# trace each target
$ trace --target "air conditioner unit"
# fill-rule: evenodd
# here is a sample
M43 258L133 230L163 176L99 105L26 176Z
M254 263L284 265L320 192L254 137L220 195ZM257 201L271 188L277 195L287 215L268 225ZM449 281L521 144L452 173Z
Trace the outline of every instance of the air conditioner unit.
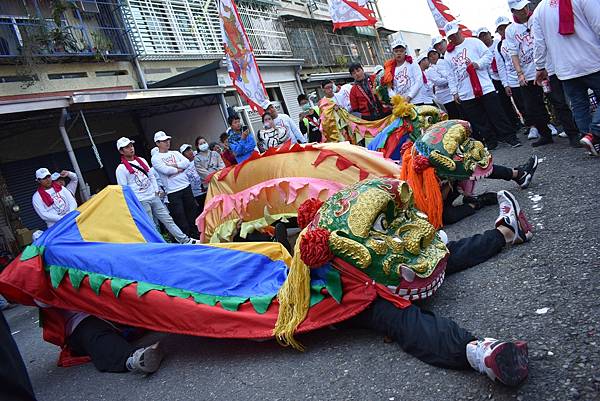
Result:
M77 5L80 10L85 13L99 13L100 11L96 0L78 0Z

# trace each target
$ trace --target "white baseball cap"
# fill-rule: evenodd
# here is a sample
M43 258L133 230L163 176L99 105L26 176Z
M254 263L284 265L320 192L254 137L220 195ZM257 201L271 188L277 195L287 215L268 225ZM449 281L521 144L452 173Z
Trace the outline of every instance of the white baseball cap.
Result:
M52 175L51 174L50 171L46 168L40 168L35 172L36 179L40 180L45 178Z
M381 65L376 65L374 68L373 73L377 75L378 73L383 71L384 69L385 68Z
M450 35L458 33L460 29L457 21L450 21L444 25L444 30L446 34L446 37L449 37Z
M59 177L60 179L60 173L56 172L55 172L51 174L51 177L52 181L56 181Z
M119 150L127 146L132 143L134 143L136 142L126 137L122 137L117 141L116 145L118 150Z
M408 47L406 42L400 37L398 37L392 40L390 47L391 49L392 50L398 47L404 47L405 49Z
M475 37L477 37L482 33L491 33L490 30L485 27L481 27L475 31Z
M432 52L438 53L439 56L439 52L436 49L432 47L433 48L430 48L428 49L426 54L428 55Z
M520 10L522 9L530 3L530 1L528 0L508 0L508 5L511 10Z
M438 35L433 38L432 38L431 42L431 46L433 47L438 44L443 42L444 38L442 36Z
M511 24L511 22L508 18L504 16L501 16L496 19L495 24L496 32L497 32L499 27L503 25L507 25Z
M192 148L193 147L189 144L184 144L180 146L179 151L179 152L183 154L188 148Z
M169 136L163 131L159 131L154 134L154 142L163 141L169 139L171 139L171 136Z
M427 59L428 59L428 53L422 52L424 53L420 53L420 54L417 58L417 64L419 64L422 60Z
M159 151L158 147L153 147L155 148L152 148L150 152L152 158L156 153L160 152Z

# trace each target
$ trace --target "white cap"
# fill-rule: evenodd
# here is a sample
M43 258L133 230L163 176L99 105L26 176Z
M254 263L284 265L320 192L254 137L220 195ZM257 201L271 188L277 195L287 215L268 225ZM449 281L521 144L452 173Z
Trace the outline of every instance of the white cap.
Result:
M438 35L433 38L432 38L431 42L431 46L433 47L438 44L442 42L445 39L442 36Z
M60 179L60 173L56 172L55 172L51 174L51 177L52 181L56 181L59 177Z
M449 22L445 24L444 29L446 36L447 37L451 36L450 35L458 33L460 29L459 26L458 22L454 20L455 21L449 21Z
M426 53L428 55L430 54L428 53L435 52L439 54L439 53L436 49L432 47L433 48L429 48Z
M136 142L126 137L122 137L117 141L116 145L118 150L119 150L127 146L132 143L134 143Z
M382 65L376 65L373 70L374 74L377 74L385 69L384 68Z
M50 171L46 168L40 168L35 172L36 179L40 180L46 178L47 176L51 176L51 175Z
M428 53L422 52L424 53L420 53L420 54L417 58L417 64L419 64L422 60L427 59L428 59Z
M155 148L152 148L150 152L152 158L156 153L160 152L159 151L158 147L153 147Z
M492 33L485 27L481 27L475 31L475 37L477 37L482 33Z
M394 38L390 46L391 50L392 50L400 46L405 48L406 49L408 47L406 42L400 37L396 37L398 38Z
M508 5L511 10L520 10L522 9L530 3L530 1L528 0L508 0Z
M154 134L154 142L163 141L169 139L171 139L171 136L169 136L163 131L159 131Z
M501 25L507 25L511 24L511 22L508 18L504 16L501 16L496 19L495 24L496 32Z
M189 149L187 148L192 148L192 146L188 144L184 144L180 146L179 151L179 152L183 154L185 150Z

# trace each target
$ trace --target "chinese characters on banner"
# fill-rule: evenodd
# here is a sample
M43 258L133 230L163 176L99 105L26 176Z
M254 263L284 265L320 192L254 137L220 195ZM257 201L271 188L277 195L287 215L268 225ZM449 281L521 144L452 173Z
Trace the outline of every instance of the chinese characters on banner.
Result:
M357 26L370 26L375 25L376 19L373 11L365 7L367 0L329 0L329 11L332 19L334 30L346 27Z
M456 19L451 13L448 7L444 4L442 0L427 0L430 9L436 24L441 35L445 35L444 28L445 24ZM463 25L459 23L459 26L464 36L468 37L472 36L471 31Z
M238 92L246 101L252 109L257 111L262 114L269 101L255 58L253 51L233 0L219 0L219 11L220 21L223 38L223 43L226 59L228 72L234 86Z

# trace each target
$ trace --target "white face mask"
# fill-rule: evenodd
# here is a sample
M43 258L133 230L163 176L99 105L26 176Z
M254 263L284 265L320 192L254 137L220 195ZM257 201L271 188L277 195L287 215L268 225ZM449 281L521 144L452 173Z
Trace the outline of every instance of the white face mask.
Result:
M200 151L204 152L208 150L209 146L207 143L202 143L204 144L199 145L199 151Z

